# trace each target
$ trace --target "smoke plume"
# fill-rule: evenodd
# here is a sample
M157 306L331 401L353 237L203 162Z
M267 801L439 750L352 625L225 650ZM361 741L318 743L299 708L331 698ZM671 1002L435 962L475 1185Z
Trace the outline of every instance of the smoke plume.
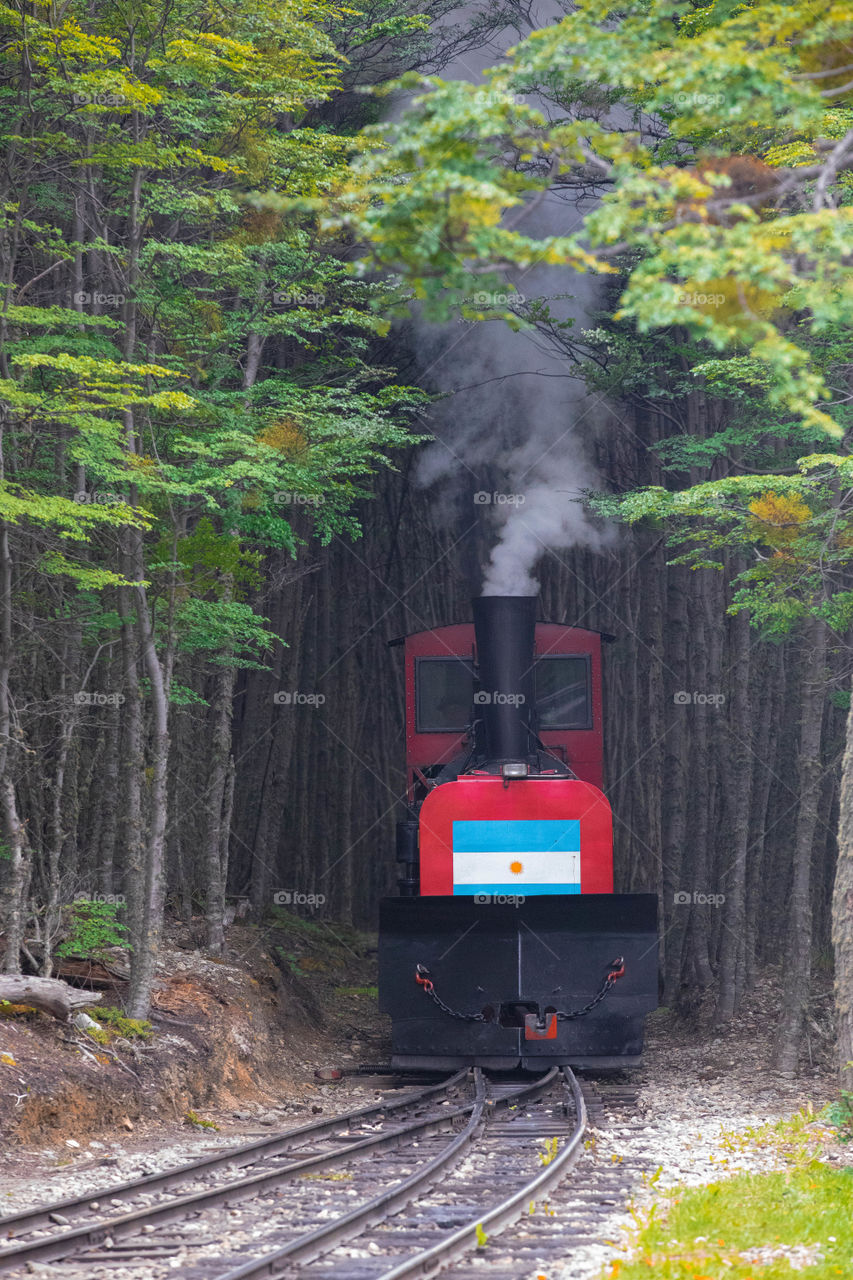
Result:
M446 395L432 409L428 426L437 438L422 454L416 479L432 489L448 517L468 501L487 524L492 548L484 573L483 594L537 594L536 567L543 556L581 545L598 550L611 543L613 532L586 512L580 491L599 486L591 456L594 433L603 415L600 399L588 395L568 358L534 331L512 331L503 321L438 325L414 322L421 384ZM554 319L582 328L602 305L598 280L553 266L536 266L508 277L522 303L547 297ZM578 227L583 214L571 200L550 196L530 212L523 231L534 238L566 233ZM483 67L497 61L493 48L477 63L470 54L446 70L446 78L478 79ZM558 0L545 1L544 10L534 16L536 26L563 16ZM482 306L491 304L477 295L477 281L472 277L472 294ZM500 297L490 305L507 305Z
M531 332L511 330L501 321L464 325L416 325L423 380L433 389L448 394L432 408L429 426L437 439L422 452L416 480L432 490L448 518L471 503L472 517L485 521L492 550L484 570L483 594L537 594L536 567L543 556L582 545L599 551L612 542L613 530L588 514L581 492L601 486L591 459L595 434L606 413L599 398L590 396L566 359ZM536 268L514 282L523 298L564 296L550 304L556 317L582 325L599 304L596 282L553 267ZM563 204L552 216L565 224L567 209Z

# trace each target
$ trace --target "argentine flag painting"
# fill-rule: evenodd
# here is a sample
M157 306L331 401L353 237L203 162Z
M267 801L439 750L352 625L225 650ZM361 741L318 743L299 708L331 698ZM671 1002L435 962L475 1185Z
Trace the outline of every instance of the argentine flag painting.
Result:
M580 893L580 822L576 819L528 819L524 820L455 820L452 825L453 879L453 896L487 894L514 894L535 895Z

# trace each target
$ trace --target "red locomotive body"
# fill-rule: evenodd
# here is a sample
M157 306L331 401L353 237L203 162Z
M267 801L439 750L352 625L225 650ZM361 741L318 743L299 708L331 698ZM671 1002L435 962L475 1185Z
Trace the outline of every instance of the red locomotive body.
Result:
M652 895L613 895L612 816L603 786L601 634L556 623L535 623L535 599L488 596L474 603L475 623L435 628L403 638L406 694L407 818L397 826L401 897L382 900L380 911L380 1001L391 1017L396 1064L441 1067L474 1063L486 1066L621 1065L639 1056L644 1013L656 1006L656 898Z
M394 643L404 645L406 704L406 744L410 802L415 796L419 774L439 764L444 765L461 751L469 724L474 691L475 636L473 624L459 624L413 633ZM534 653L539 719L538 735L544 746L570 764L577 777L601 788L603 783L602 637L599 632L552 623L538 623L535 628Z

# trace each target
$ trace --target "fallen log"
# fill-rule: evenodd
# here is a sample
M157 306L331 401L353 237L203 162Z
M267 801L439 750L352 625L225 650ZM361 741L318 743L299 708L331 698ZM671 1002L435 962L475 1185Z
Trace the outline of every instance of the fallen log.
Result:
M25 975L0 975L0 999L11 1003L27 1005L43 1010L62 1022L68 1022L75 1009L98 1002L102 997L102 993L75 988L58 979L37 977Z
M120 973L103 962L64 956L54 962L54 976L61 979L67 979L73 983L80 981L95 987L117 990L126 983L128 975Z

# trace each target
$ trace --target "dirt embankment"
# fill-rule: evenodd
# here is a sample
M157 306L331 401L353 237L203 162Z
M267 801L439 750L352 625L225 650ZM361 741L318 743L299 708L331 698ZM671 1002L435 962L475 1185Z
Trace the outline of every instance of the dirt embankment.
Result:
M59 1024L44 1013L0 1004L0 1132L8 1151L45 1142L75 1144L103 1136L122 1139L203 1121L221 1126L233 1117L259 1117L272 1106L301 1110L315 1090L314 1068L335 1061L382 1057L386 1051L375 998L375 958L368 937L296 916L269 929L233 926L221 962L197 950L198 925L173 927L162 956L149 1027L136 1030L116 1021L124 996L123 983L108 991L90 1013L98 1020L100 1007L116 1010L100 1036Z

